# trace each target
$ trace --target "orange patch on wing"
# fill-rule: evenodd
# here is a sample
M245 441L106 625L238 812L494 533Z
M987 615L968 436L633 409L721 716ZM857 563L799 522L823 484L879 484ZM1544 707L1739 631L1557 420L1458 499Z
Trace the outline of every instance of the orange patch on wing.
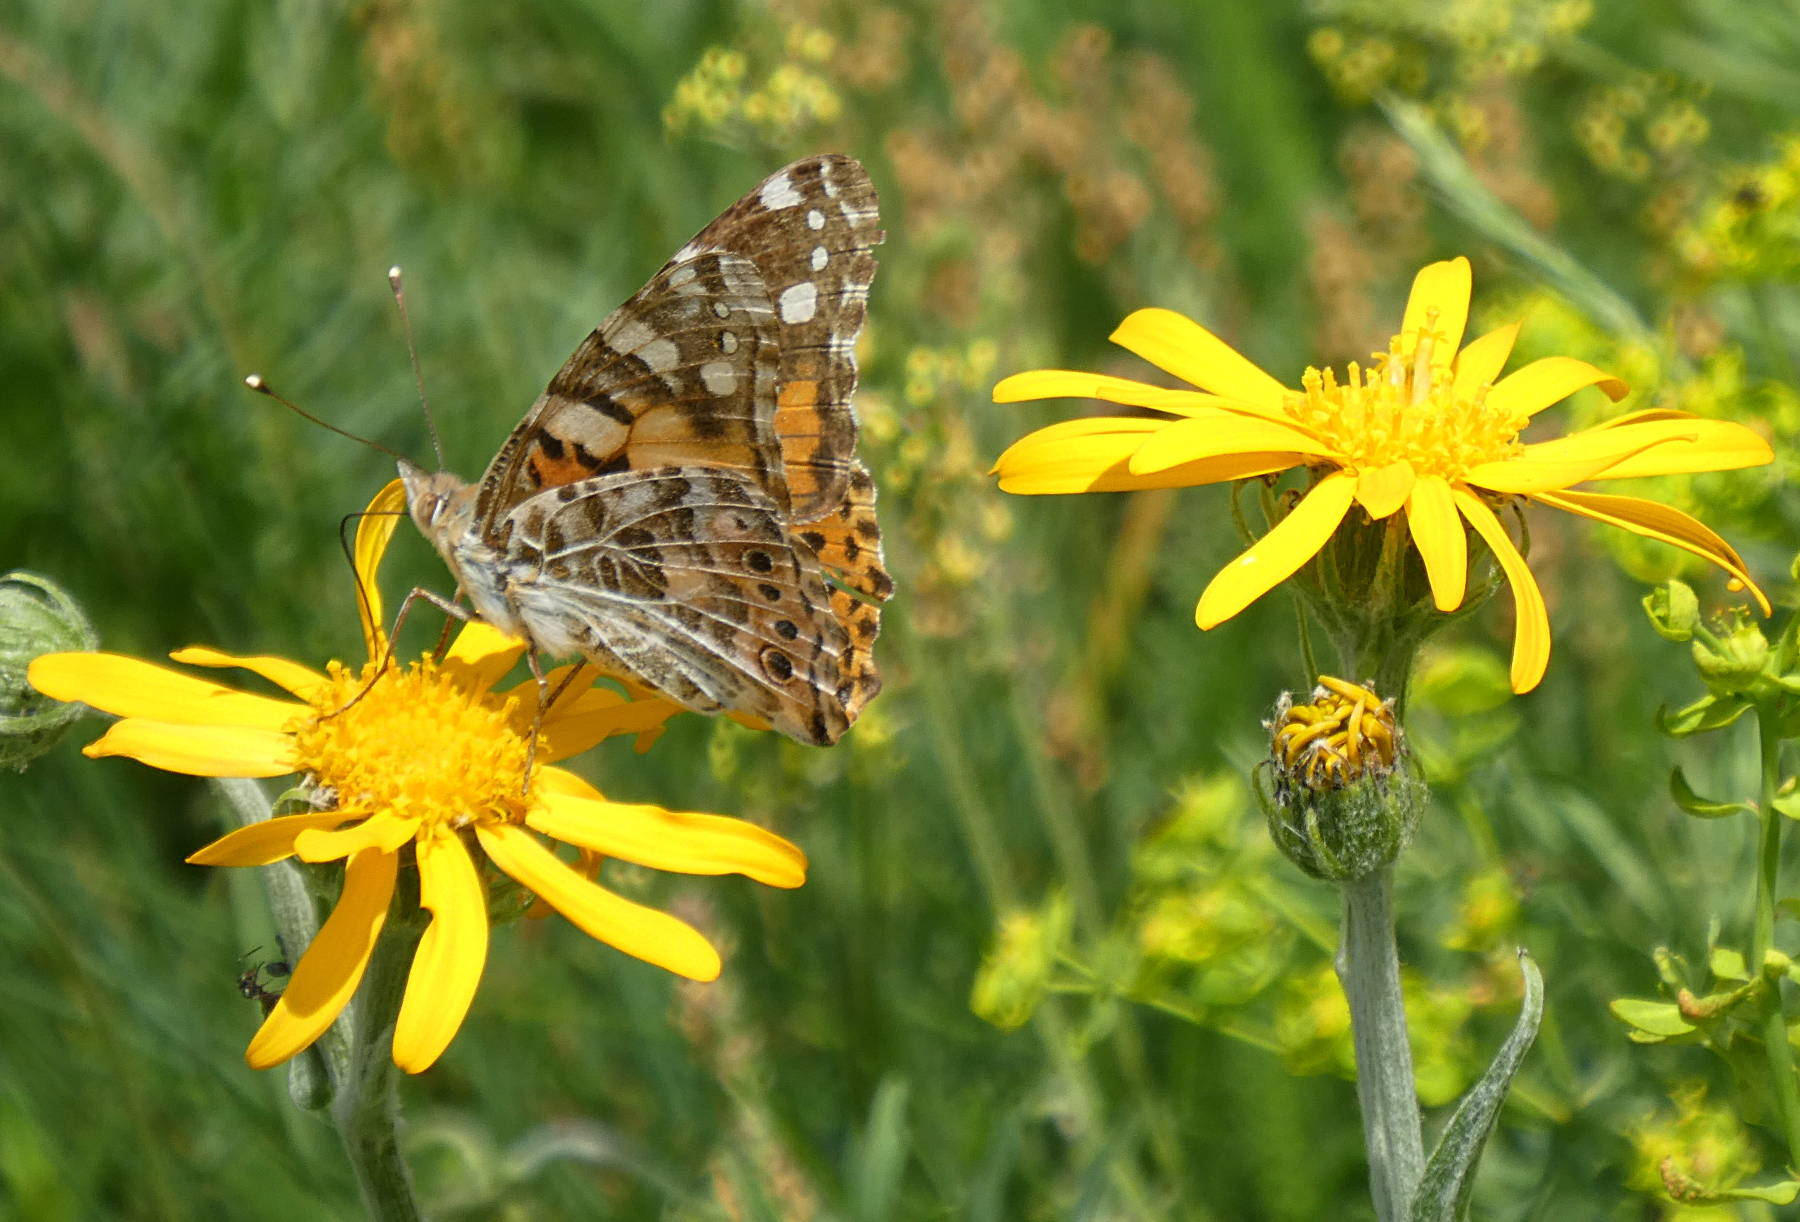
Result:
M528 461L539 488L557 487L589 478L597 473L598 466L584 462L572 454L566 454L560 458L552 459L540 448L534 448Z
M815 470L820 447L818 439L823 433L818 381L804 379L787 382L779 392L773 426L780 443L790 493L797 503L819 494L823 482Z

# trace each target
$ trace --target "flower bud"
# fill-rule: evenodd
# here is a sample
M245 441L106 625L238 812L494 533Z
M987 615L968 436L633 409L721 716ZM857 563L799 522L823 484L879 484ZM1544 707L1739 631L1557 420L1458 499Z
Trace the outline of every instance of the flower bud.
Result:
M1678 580L1671 579L1656 586L1642 601L1643 605L1655 631L1666 639L1679 642L1690 640L1700 619L1699 601L1691 587Z
M1762 677L1770 650L1769 643L1757 623L1746 620L1710 640L1696 637L1691 648L1697 668L1708 688L1717 694L1749 693Z
M53 652L94 650L98 641L93 629L73 600L58 586L44 578L17 569L0 577L0 766L20 770L48 750L83 709L79 704L65 704L38 693L27 681L27 668L36 657Z
M1272 836L1285 855L1314 877L1336 881L1354 881L1392 863L1410 840L1425 803L1427 788L1412 766L1392 706L1366 687L1323 675L1308 704L1295 704L1284 694L1268 727L1272 735L1268 793L1258 786Z

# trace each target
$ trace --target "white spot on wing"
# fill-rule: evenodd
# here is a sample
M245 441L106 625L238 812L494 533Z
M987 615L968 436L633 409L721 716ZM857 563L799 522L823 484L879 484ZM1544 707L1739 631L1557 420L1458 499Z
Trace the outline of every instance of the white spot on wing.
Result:
M804 201L788 174L783 172L768 180L761 189L759 199L763 206L772 210L777 210L797 206Z
M814 230L819 230L823 228L825 223L825 218L823 213L817 209L810 209L807 214L807 223L809 227Z
M721 331L719 339L719 344L721 351L728 355L735 353L739 346L739 339L735 332L727 331Z
M635 349L635 354L647 364L652 370L660 373L665 372L674 367L680 359L680 350L674 341L659 337Z
M805 323L815 316L817 305L817 287L810 281L803 281L783 291L779 299L779 311L782 322L789 324Z
M823 246L816 246L811 253L811 269L816 272L822 270L828 261L829 251Z
M698 372L709 393L719 396L731 394L736 388L737 378L735 369L730 363L722 361L704 363Z
M696 276L696 270L690 263L675 268L668 277L668 283L673 287L678 288L694 280Z
M605 338L620 352L634 352L655 340L657 335L648 325L634 319L621 322Z
M701 252L702 248L691 241L677 251L671 259L671 263L680 263L691 259Z

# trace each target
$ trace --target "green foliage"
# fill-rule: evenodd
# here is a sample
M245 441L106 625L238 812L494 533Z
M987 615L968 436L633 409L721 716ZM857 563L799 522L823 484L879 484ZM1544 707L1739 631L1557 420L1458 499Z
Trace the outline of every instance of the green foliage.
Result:
M1630 372L1632 401L1750 420L1775 439L1777 467L1654 484L1728 537L1773 592L1796 545L1795 438L1792 142L1800 127L1791 6L1545 2L1001 6L796 0L618 5L93 3L23 0L0 15L1 569L30 568L72 592L110 650L153 658L190 643L318 661L361 649L337 529L391 474L387 462L242 390L253 370L314 413L415 455L428 444L383 272L400 263L450 467L473 476L570 348L697 228L775 165L829 147L871 165L890 235L873 295L859 405L899 591L877 653L889 685L841 747L820 752L689 716L645 756L605 747L582 765L610 795L757 818L806 846L812 878L798 893L608 868L609 884L692 918L729 949L720 983L686 987L553 921L507 925L458 1042L402 1095L422 1188L445 1216L990 1219L1367 1217L1341 999L1329 972L1333 894L1282 864L1236 780L1267 742L1256 721L1281 688L1305 686L1281 597L1198 635L1192 601L1237 546L1223 490L1023 501L996 494L984 472L1003 445L1047 417L986 399L992 377L1045 364L1143 374L1103 338L1134 307L1186 310L1282 376L1380 345L1420 262L1466 251L1497 305L1531 304L1520 357L1561 350ZM1544 963L1551 1004L1471 1189L1476 1217L1674 1217L1661 1159L1717 1195L1784 1161L1762 1113L1735 1105L1729 1064L1678 1038L1639 1048L1603 1016L1609 999L1652 992L1649 944L1701 961L1709 916L1736 930L1749 916L1748 821L1684 819L1665 790L1673 753L1697 793L1741 795L1754 767L1743 698L1712 696L1663 720L1689 743L1657 737L1649 710L1693 699L1692 681L1634 610L1645 582L1685 576L1709 617L1731 597L1675 550L1552 515L1533 516L1531 562L1551 601L1556 655L1537 693L1504 697L1505 598L1435 638L1408 705L1409 734L1437 799L1398 869L1396 900L1425 1101L1447 1105L1475 1078L1519 1011L1515 945ZM356 1197L331 1131L240 1058L261 1011L234 987L244 949L273 943L254 877L180 864L228 823L211 787L120 761L84 761L72 740L0 787L0 1212L28 1218L344 1218ZM1715 1089L1709 1128L1648 1121L1698 1075ZM391 588L447 584L427 546L403 529ZM1700 1001L1756 985L1694 973Z

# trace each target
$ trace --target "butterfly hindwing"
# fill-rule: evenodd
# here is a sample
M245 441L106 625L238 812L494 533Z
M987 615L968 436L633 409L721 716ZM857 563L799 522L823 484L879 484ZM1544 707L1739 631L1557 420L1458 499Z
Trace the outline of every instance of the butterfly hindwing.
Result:
M523 617L548 653L580 653L608 668L619 668L701 712L727 708L758 716L794 738L823 745L836 741L850 721L839 692L852 642L830 606L831 593L810 550L794 544L778 506L757 485L735 472L697 466L614 473L558 487L529 499L508 515L509 554L532 579L515 584Z
M780 445L793 522L806 522L834 513L841 503L854 460L857 426L851 403L858 376L855 347L866 313L866 299L877 265L872 249L882 241L876 191L864 167L842 154L804 158L775 173L699 233L675 256L675 262L709 250L730 250L752 258L767 288L780 339L780 372L774 426Z

